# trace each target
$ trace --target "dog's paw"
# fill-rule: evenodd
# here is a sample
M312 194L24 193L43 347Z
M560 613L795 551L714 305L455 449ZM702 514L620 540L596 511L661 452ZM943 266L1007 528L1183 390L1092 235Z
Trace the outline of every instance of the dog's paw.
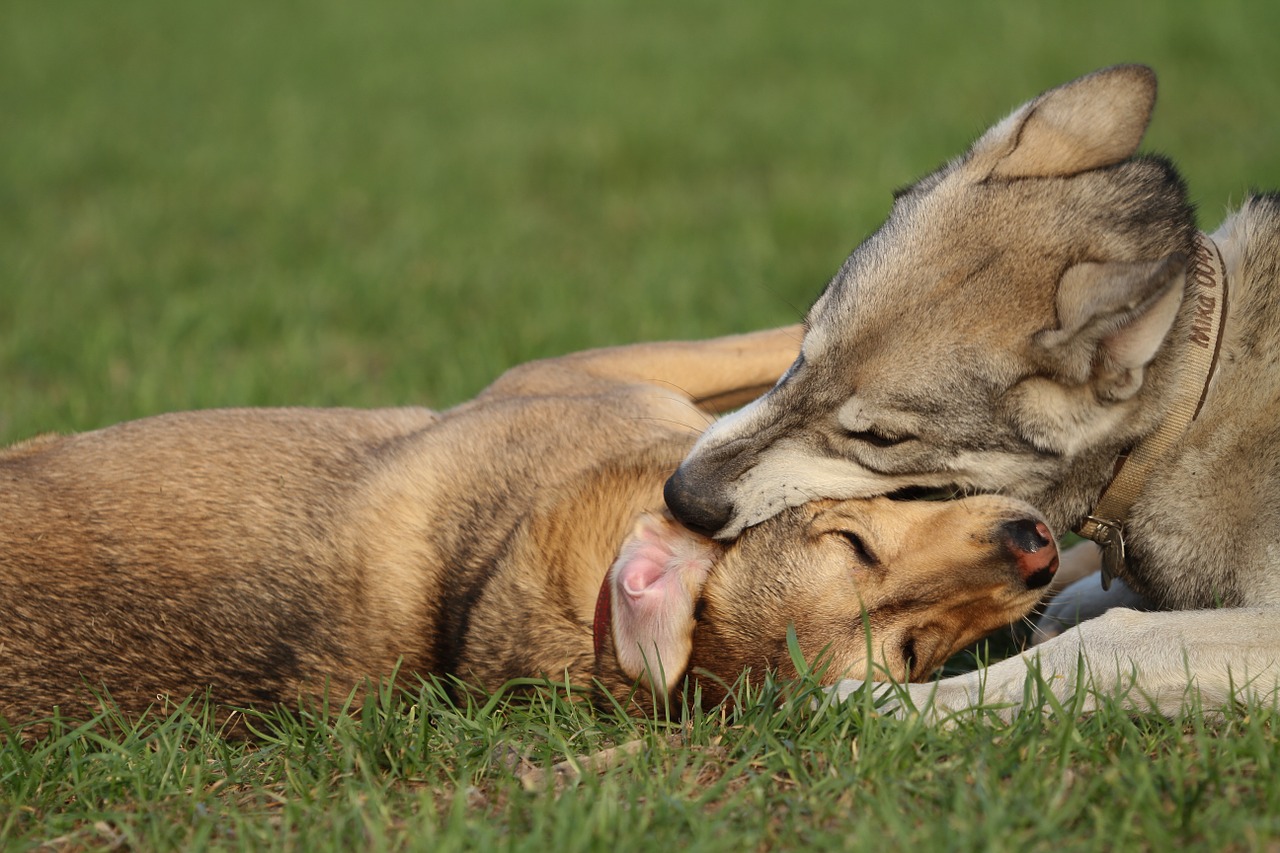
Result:
M977 710L984 708L1008 719L1008 706L1015 704L1003 699L1003 694L988 697L996 704L984 705L981 674L975 672L931 682L904 684L860 681L851 679L842 680L830 689L838 701L850 705L863 705L867 702L875 714L902 720L919 720L929 725L950 728Z
M899 684L884 682L870 682L854 679L843 679L828 689L840 704L867 702L876 714L899 719L908 719L919 714L921 710L928 707L932 696L932 684Z

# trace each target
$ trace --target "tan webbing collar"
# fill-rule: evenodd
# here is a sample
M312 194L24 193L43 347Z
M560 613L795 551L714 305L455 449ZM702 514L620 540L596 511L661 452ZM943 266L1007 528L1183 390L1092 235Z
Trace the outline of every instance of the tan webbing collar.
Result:
M1108 590L1112 579L1122 573L1125 559L1124 525L1130 511L1155 466L1181 439L1203 404L1219 356L1227 298L1227 280L1224 262L1218 248L1208 236L1199 233L1195 253L1188 266L1188 276L1184 297L1194 306L1194 316L1188 336L1187 363L1183 381L1175 389L1167 415L1157 430L1144 439L1121 461L1113 479L1101 496L1095 508L1076 533L1103 546L1102 586Z

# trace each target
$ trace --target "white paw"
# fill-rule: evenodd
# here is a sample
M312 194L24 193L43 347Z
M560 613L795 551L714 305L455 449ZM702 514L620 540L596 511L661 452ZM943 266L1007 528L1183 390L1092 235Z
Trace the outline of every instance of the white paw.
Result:
M869 682L853 679L845 679L828 689L840 703L853 701L859 703L867 699L877 714L903 719L908 719L931 707L936 689L936 683L923 683L901 684L882 682Z

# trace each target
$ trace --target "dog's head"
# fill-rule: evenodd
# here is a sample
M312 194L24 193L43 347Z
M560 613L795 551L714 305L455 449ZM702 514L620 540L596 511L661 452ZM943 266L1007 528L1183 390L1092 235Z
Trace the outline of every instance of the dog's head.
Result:
M1194 246L1195 226L1183 183L1165 159L1134 156L1154 105L1155 77L1145 66L1121 66L1096 73L1040 95L988 130L966 154L896 194L888 221L854 251L811 309L800 357L771 392L708 430L669 483L665 495L674 514L689 525L726 540L783 509L813 499L882 495L907 487L950 487L1015 495L1042 507L1055 527L1073 524L1100 487L1115 454L1149 426L1148 396L1160 383L1161 346L1178 318L1188 257Z
M922 680L957 651L994 630L1027 615L1051 581L1059 558L1048 527L1028 505L1003 497L981 496L949 502L870 500L817 501L787 510L725 545L692 532L667 517L642 516L610 571L611 647L596 671L613 690L638 682L651 699L666 698L688 673L701 679L704 701L713 702L746 670L757 680L769 671L795 675L786 643L792 625L806 660L823 662L823 679L833 682L841 677Z

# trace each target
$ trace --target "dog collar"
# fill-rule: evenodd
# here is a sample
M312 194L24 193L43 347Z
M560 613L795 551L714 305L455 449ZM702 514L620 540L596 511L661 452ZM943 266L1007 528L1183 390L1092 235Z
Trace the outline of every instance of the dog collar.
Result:
M597 598L592 626L593 634L593 648L595 659L600 660L607 643L611 642L612 622L610 571L606 571L604 579L601 585Z
M1188 335L1189 344L1185 375L1192 378L1177 387L1167 415L1156 431L1138 443L1134 450L1119 461L1113 479L1104 491L1095 508L1076 532L1102 546L1102 588L1108 590L1112 580L1123 572L1125 556L1124 526L1126 518L1154 467L1179 441L1202 407L1217 363L1222 342L1227 296L1227 276L1221 253L1211 238L1202 233L1197 236L1196 250L1188 268L1189 276L1186 295L1193 304L1194 316Z

